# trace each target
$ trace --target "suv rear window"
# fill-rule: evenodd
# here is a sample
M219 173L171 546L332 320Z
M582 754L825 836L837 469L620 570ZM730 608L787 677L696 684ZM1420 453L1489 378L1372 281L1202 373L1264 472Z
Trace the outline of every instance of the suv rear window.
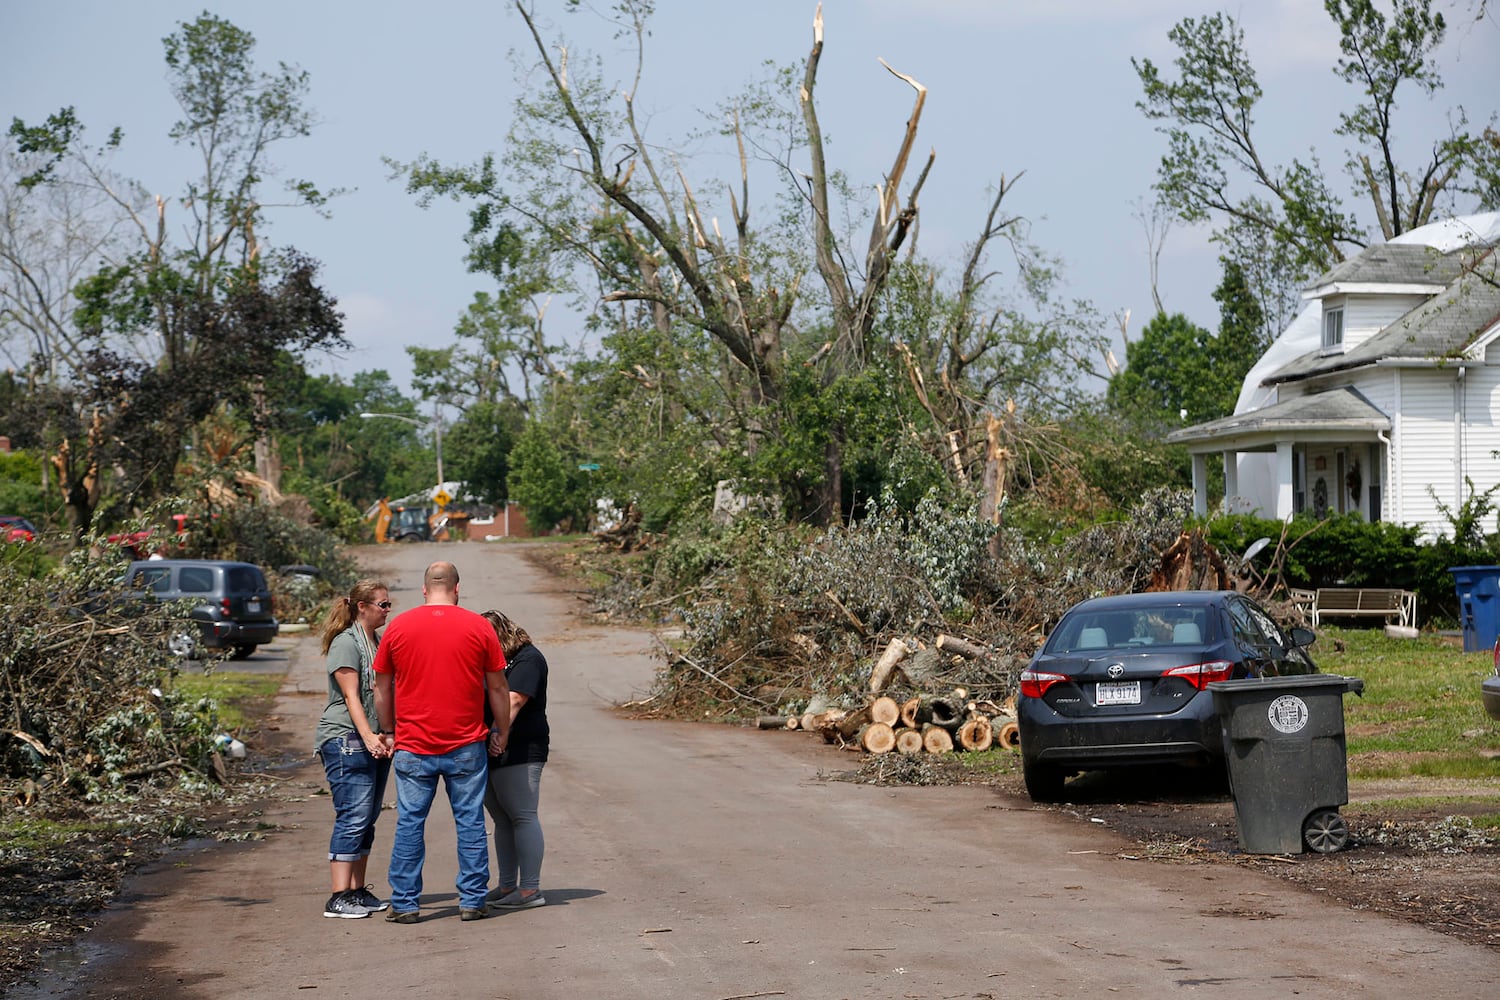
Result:
M214 589L214 575L213 570L205 567L182 567L179 572L179 590L185 593L211 593Z
M231 593L253 593L265 589L263 577L259 570L249 567L233 567L228 570L228 588Z

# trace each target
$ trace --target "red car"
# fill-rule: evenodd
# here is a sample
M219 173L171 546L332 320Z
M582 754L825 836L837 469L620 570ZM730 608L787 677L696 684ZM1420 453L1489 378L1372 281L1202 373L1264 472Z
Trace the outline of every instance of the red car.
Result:
M14 515L0 515L0 537L6 542L28 542L35 541L37 530L33 524L26 518Z

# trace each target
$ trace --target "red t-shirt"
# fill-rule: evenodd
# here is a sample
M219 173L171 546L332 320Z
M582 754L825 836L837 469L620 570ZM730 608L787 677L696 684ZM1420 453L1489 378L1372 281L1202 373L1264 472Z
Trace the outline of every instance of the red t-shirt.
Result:
M375 672L393 674L394 701L396 709L395 748L426 755L442 754L486 738L488 731L484 714L487 697L485 674L505 669L505 657L493 627L483 616L455 605L425 604L401 613L384 630L373 666Z

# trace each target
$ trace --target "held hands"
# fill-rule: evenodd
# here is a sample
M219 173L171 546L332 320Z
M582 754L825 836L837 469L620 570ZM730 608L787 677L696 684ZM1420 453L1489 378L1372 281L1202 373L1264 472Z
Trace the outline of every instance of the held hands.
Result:
M394 750L394 738L392 734L386 733L373 733L364 741L367 750L372 757L379 758L392 757Z
M503 733L496 731L491 731L487 743L487 751L489 756L498 756L504 752L508 738L508 733Z

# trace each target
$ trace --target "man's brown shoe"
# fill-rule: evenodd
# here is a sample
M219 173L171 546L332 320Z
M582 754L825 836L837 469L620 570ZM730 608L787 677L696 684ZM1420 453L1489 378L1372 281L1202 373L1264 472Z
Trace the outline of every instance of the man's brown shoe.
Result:
M419 910L403 911L398 911L391 909L386 912L385 918L386 922L406 924L414 924L419 922Z
M482 907L477 909L465 908L460 908L460 919L463 921L468 921L484 919L489 915L487 909Z

